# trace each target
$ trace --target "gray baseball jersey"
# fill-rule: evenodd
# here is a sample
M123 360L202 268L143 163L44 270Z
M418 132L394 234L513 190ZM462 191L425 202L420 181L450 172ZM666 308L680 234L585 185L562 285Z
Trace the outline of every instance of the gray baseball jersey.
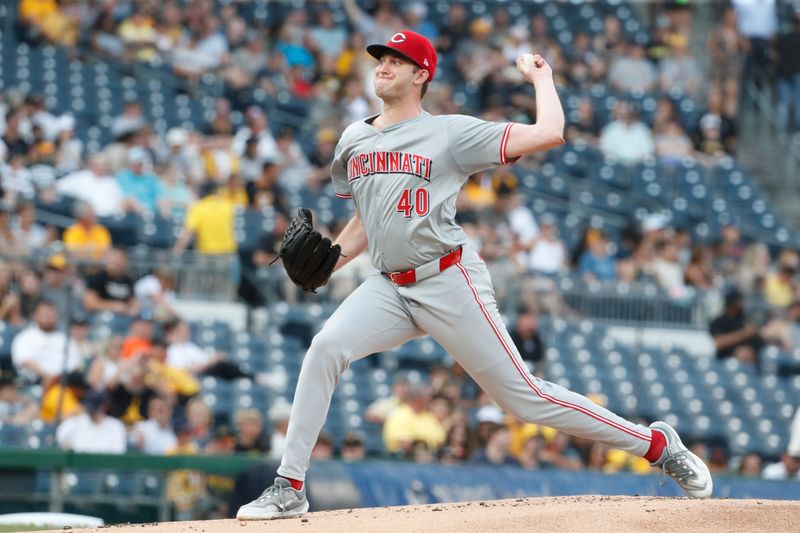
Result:
M464 232L454 221L457 193L469 175L506 162L504 155L505 143L512 124L487 122L463 115L434 116L424 111L416 117L390 126L381 130L370 124L371 119L355 122L346 129L337 146L332 167L332 178L337 196L354 199L367 233L371 258L376 268L384 272L400 271L426 263L467 242Z
M650 428L625 420L578 394L531 375L510 338L496 304L488 269L476 251L468 246L464 233L454 222L456 195L468 175L508 161L504 152L512 125L490 123L464 116L433 116L425 112L416 117L380 130L363 120L346 129L337 147L331 171L337 195L355 200L365 229L373 262L382 272L393 272L430 264L454 248L463 246L462 256L454 265L407 285L397 285L381 274L372 275L346 298L314 338L301 366L286 438L286 450L277 474L291 479L304 480L310 454L325 421L335 387L343 370L352 362L423 335L432 335L501 407L522 420L544 424L577 436L596 440L641 456L648 451L653 436Z

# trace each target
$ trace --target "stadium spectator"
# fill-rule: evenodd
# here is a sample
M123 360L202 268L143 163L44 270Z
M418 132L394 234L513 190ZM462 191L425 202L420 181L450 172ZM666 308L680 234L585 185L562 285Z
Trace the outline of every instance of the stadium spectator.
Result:
M269 437L264 433L262 417L259 411L255 409L243 409L236 412L234 418L236 429L236 442L234 448L235 452L239 453L260 454L258 455L269 453Z
M127 209L122 190L117 181L108 171L108 167L105 158L102 154L91 154L88 159L86 170L77 170L65 176L57 181L55 187L58 192L78 199L89 204L97 215L101 217L108 217L121 214Z
M286 446L285 441L288 428L289 417L291 412L291 405L284 402L275 402L268 412L268 417L272 426L272 433L270 437L269 451L268 456L271 459L279 459L285 451Z
M392 35L401 29L402 22L396 14L395 10L387 3L378 4L375 12L371 15L367 13L360 8L355 0L343 0L343 5L347 15L351 22L358 32L362 33L367 42L387 42Z
M666 93L678 89L681 93L695 97L699 96L702 87L703 75L697 62L691 54L685 39L679 39L669 50L669 55L660 62L660 82L661 90Z
M232 204L235 210L241 210L246 208L249 204L249 200L244 180L238 173L234 173L229 176L225 185L219 188L218 194L225 200L226 200Z
M73 314L70 318L69 323L69 333L70 337L77 345L83 360L87 362L96 356L98 351L98 347L90 337L90 325L88 319L81 311Z
M121 421L107 414L109 404L107 394L97 391L91 391L84 397L83 402L86 412L68 418L59 425L56 431L56 440L60 448L69 451L80 453L98 453L121 454L126 452L127 444L125 427Z
M129 424L144 420L147 413L150 399L159 394L158 383L154 383L150 378L146 361L142 358L135 358L120 363L120 379L107 384L110 400L110 414L119 418Z
M543 446L544 440L541 435L531 435L523 441L521 452L516 457L520 465L525 469L534 470L540 469L542 465L539 460L539 453Z
M149 314L141 313L134 317L130 324L128 334L124 339L121 351L121 355L123 359L127 359L143 357L149 355L152 345L155 327L152 318Z
M237 155L241 155L245 153L246 144L250 139L254 139L257 143L256 153L259 159L263 162L270 160L275 161L279 156L277 143L270 130L267 116L261 108L252 106L247 109L245 116L246 121L245 126L241 127L235 134L233 138L232 145L233 150Z
M74 371L67 374L62 374L58 381L53 380L49 386L44 387L38 416L43 422L52 424L86 411L80 403L89 391L89 387L80 371Z
M551 215L546 215L540 219L540 234L532 248L528 260L528 264L530 269L537 273L548 274L554 274L562 270L566 267L567 256L565 247L563 243L557 235L557 229L555 225L555 218Z
M25 155L23 154L10 151L9 160L8 164L0 166L2 188L7 205L14 205L19 197L26 198L32 198L35 194L35 190L33 180L33 175L30 169L26 166L27 162ZM4 139L7 145L9 140Z
M589 281L611 282L617 280L616 266L613 260L608 254L609 244L607 237L602 231L595 229L591 229L587 232L586 239L587 247L581 255L578 264L578 270L584 280Z
M363 436L359 433L351 432L346 434L340 451L341 460L349 462L356 462L364 460L366 456L366 449Z
M782 453L780 462L770 464L763 468L762 478L769 480L800 480L800 449L795 445L789 447Z
M475 451L469 460L469 464L482 465L509 466L520 466L519 461L510 454L510 438L508 428L503 425L494 425L489 432L486 444L481 448Z
M383 429L383 438L387 453L408 453L415 441L420 440L426 443L430 450L436 450L443 444L446 434L441 424L429 410L430 394L430 389L426 386L419 384L409 384L407 392L405 402L394 409L387 417Z
M159 171L159 177L161 185L161 191L158 204L159 212L163 218L170 219L174 216L185 212L195 201L195 195L193 191L186 182L186 177L176 163L172 163L160 168Z
M28 379L38 381L45 385L55 380L60 374L80 369L83 362L78 346L71 340L67 342L66 334L56 329L59 319L56 308L52 303L41 299L36 305L33 314L33 323L14 337L11 348L12 361L17 372L22 376Z
M723 158L727 156L727 148L723 140L722 133L722 119L717 115L707 113L701 119L699 125L699 143L697 147L697 159L702 163L710 167L718 164Z
M186 216L184 228L174 247L175 251L179 253L183 252L194 239L196 249L200 254L234 258L237 248L234 230L234 220L235 212L233 203L223 197L219 190L219 186L213 182L206 182L202 187L200 193L200 200L191 207Z
M88 203L80 202L75 205L74 212L76 222L64 232L63 240L65 248L70 255L77 259L88 260L99 260L110 250L112 243L110 234L106 227L98 222L94 211Z
M162 194L162 189L158 178L148 170L152 162L150 156L146 150L136 146L128 152L128 166L117 175L117 179L126 201L136 213L143 214L155 213Z
M247 183L246 187L250 208L257 209L271 208L276 212L288 217L289 215L288 201L282 187L279 183L281 168L275 162L268 161L263 164L260 172L253 181Z
M159 396L155 396L150 399L147 409L148 419L134 424L129 433L130 441L134 447L148 454L163 455L177 446L177 440L172 425L173 405L171 399Z
M0 424L4 424L16 426L26 426L29 422L35 418L38 412L38 408L34 401L30 397L20 394L18 387L13 378L0 375Z
M20 37L25 41L36 43L42 40L44 36L44 29L49 20L58 16L58 3L54 0L20 0L18 7L18 20Z
M244 96L247 88L251 87L256 76L262 67L267 63L268 57L267 51L264 45L264 40L261 36L256 34L250 37L244 46L236 48L230 55L230 61L225 64L222 75L232 91L240 91Z
M76 305L80 301L72 277L68 272L68 264L66 256L62 253L58 252L49 256L45 261L39 293L41 298L52 302L55 306L62 323L66 321Z
M777 31L778 26L777 13L777 0L761 0L757 2L752 0L731 0L737 15L736 20L739 30L748 41L744 75L760 84L766 83L771 64L770 49L770 43Z
M281 168L280 182L284 187L298 189L305 186L310 170L310 164L298 142L295 130L287 127L282 129L276 139L276 143L278 148L278 155L274 160Z
M83 299L84 309L89 312L109 311L119 314L132 316L138 313L139 309L133 291L133 281L127 273L128 265L127 255L121 250L112 248L106 252L102 270L96 274L89 276L86 281L86 289Z
M451 428L455 421L457 414L457 402L450 397L444 394L436 394L431 397L429 404L429 410L439 422L446 433Z
M762 474L762 459L757 453L747 453L741 459L738 470L738 474L744 477L751 478L759 478Z
M162 267L156 269L153 273L142 277L135 283L133 289L140 311L161 321L174 318L178 315L174 308L176 297L176 291L177 273L170 268Z
M708 91L708 96L706 100L706 111L699 119L696 130L693 134L695 148L702 152L710 150L708 147L703 147L704 140L708 135L704 136L703 127L707 128L719 122L719 140L722 141L722 148L716 145L712 145L713 150L719 151L721 149L730 154L736 153L736 143L738 131L736 120L736 115L730 115L726 113L722 93L713 88Z
M608 82L615 89L621 92L649 92L656 87L658 80L658 75L655 68L646 56L646 52L643 46L634 42L630 42L623 46L621 55L612 63L608 73Z
M124 51L124 45L117 32L118 22L114 15L113 6L106 4L97 9L94 20L88 26L89 35L84 37L84 42L91 52L102 58L113 59L121 58Z
M111 131L115 141L126 141L145 127L147 123L146 122L141 104L136 100L130 100L125 105L121 114L115 118L111 126ZM130 159L134 156L141 157L141 153L137 152L129 153L126 155Z
M18 247L19 253L27 255L36 250L43 248L51 242L52 238L48 231L42 226L36 222L36 209L33 203L26 201L22 201L17 204L16 212L17 216L11 230Z
M421 1L416 1L405 4L402 14L404 21L404 27L408 28L424 36L433 42L437 41L439 32L437 27L428 17L428 9L425 3Z
M167 362L171 367L184 370L196 376L201 375L215 376L228 380L251 376L243 372L236 364L226 360L223 353L218 352L210 353L191 341L191 329L188 323L179 319L175 319L164 324L164 330L168 344L167 355Z
M20 311L20 305L19 296L15 290L13 284L13 274L10 265L0 261L0 319L7 324L15 326L21 325L23 321Z
M733 6L728 6L723 13L721 23L708 34L707 49L711 59L711 66L709 74L710 92L714 91L721 95L720 100L724 102L724 112L726 116L732 117L736 115L739 97L739 88L745 55L750 47L747 40L738 30L737 11Z
M401 405L405 404L410 384L406 375L402 373L395 375L392 385L390 396L377 399L367 407L365 414L365 418L370 422L377 424L383 424L392 412Z
M117 335L113 335L100 342L96 353L92 359L87 362L86 380L88 385L94 390L102 391L116 386L129 367L137 363L123 361L121 354L123 343L123 338Z
M607 472L613 472L613 467L608 462L609 447L603 443L593 442L590 447L588 457L586 461L586 467L590 470L597 470Z
M575 448L570 445L570 439L568 435L562 432L557 432L551 440L547 442L539 454L539 460L543 468L558 468L566 470L580 470L584 468L579 452Z
M197 395L200 390L200 385L193 375L185 370L172 367L167 360L167 343L162 336L158 335L153 337L149 351L143 353L142 359L146 372L146 381L158 390L158 394L166 398L174 399L177 405L184 406L189 399Z
M174 71L177 75L185 78L191 82L196 82L202 74L220 67L227 58L229 50L229 44L225 35L220 29L220 21L217 16L210 14L198 22L188 40L182 43L171 51L170 60Z
M655 134L654 139L655 152L658 158L660 163L666 167L675 167L687 159L693 157L694 151L694 147L691 140L677 121L672 121L667 123L663 130Z
M745 314L742 294L737 289L732 289L725 296L725 305L723 314L712 321L709 326L709 332L713 338L716 349L716 357L720 359L734 357L743 363L752 364L757 364L760 349L764 346L764 341L759 332L759 327L748 320Z
M614 158L625 164L635 164L654 154L654 144L651 132L647 126L639 120L629 104L623 101L618 103L615 109L615 120L606 125L601 132L599 147L606 156Z
M16 241L11 228L12 223L10 209L6 204L0 204L0 253L9 257L13 257L17 255L17 250Z
M714 246L714 264L715 270L719 272L724 276L732 276L737 270L744 255L745 247L741 231L739 218L735 217L731 217L724 222L720 231L720 236L719 241ZM762 273L766 276L766 271Z
M41 299L40 294L40 282L38 274L33 269L23 268L17 275L17 280L19 300L19 308L23 319L27 321L32 319L33 313L38 303Z
M510 337L524 360L536 366L544 361L544 356L545 348L544 343L539 332L539 316L535 309L524 306L518 309L515 322L509 331Z
M764 287L764 296L767 303L776 307L785 308L793 303L795 295L795 288L794 279L797 271L793 265L780 265L777 270L768 274L765 280Z
M323 7L316 13L316 23L309 30L309 34L315 45L316 50L323 53L334 57L338 57L344 49L348 37L347 33L341 25L337 24L330 9Z
M166 145L162 150L157 152L159 163L168 170L174 172L174 179L181 184L195 184L203 178L204 169L200 154L201 146L205 141L198 132L188 132L182 128L170 128L165 137ZM205 135L213 137L213 132L207 131Z
M716 277L712 263L713 256L712 252L709 248L702 246L696 246L693 250L689 263L685 268L683 276L685 284L701 290L708 290L716 287Z
M761 292L764 287L764 281L767 277L770 266L769 248L762 242L758 242L750 245L744 250L739 266L734 274L737 288L746 295L755 292Z
M157 34L154 20L147 5L133 6L133 12L118 25L117 32L125 49L124 56L128 59L145 62L153 62L158 56L156 48L157 40Z
M682 299L687 297L692 293L684 282L684 270L679 261L678 248L672 240L663 239L655 244L655 259L646 267L659 286L667 292L672 297L678 299Z
M239 159L239 170L247 185L248 185L258 177L262 171L263 167L263 163L259 158L257 152L258 147L256 139L253 138L246 140L244 152Z
M185 407L186 418L190 427L193 440L197 443L201 450L205 450L212 438L214 422L213 415L210 408L205 402L201 396L195 396L188 401Z
M779 36L775 44L777 56L777 84L780 107L778 113L783 131L800 131L800 58L797 53L800 48L800 5L796 5L790 31ZM794 119L792 125L789 117Z
M477 445L474 434L471 430L466 419L462 417L456 421L447 434L445 441L441 449L440 458L443 463L448 464L459 464L467 461L472 454Z
M574 142L577 140L583 140L591 144L596 145L602 128L602 123L596 113L593 105L591 99L585 97L580 99L577 108L577 115L576 120L570 120L567 126L566 134L568 142Z

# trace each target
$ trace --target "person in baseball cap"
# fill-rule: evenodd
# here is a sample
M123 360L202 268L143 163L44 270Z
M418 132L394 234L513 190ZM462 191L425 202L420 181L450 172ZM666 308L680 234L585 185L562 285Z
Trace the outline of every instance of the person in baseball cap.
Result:
M432 43L425 37L410 30L403 30L393 35L386 44L369 44L366 49L369 54L381 62L376 72L376 94L382 98L387 93L382 80L390 78L381 74L385 69L383 61L387 55L404 58L420 68L412 74L419 76L418 83L422 86L421 93L423 97L428 84L434 77L438 60L436 51ZM427 77L423 76L422 72L427 72Z

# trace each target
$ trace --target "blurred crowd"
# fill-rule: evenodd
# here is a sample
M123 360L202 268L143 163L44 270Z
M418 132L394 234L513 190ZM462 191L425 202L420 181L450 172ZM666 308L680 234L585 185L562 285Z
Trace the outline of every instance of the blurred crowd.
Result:
M67 450L119 453L132 449L154 454L249 452L281 457L289 406L240 410L225 424L216 423L198 391L204 377L226 380L247 379L268 386L271 376L247 374L223 354L198 347L190 325L174 310L176 273L164 268L134 280L125 253L102 222L125 214L182 221L173 249L178 254L190 247L229 266L238 280L239 261L261 267L271 263L289 217L289 194L326 195L330 163L339 134L347 124L380 109L371 87L374 61L364 51L365 43L384 42L400 28L411 28L435 41L446 74L430 88L423 105L432 113L468 112L489 120L535 121L535 97L511 66L518 53L539 52L552 64L560 89L581 95L598 83L626 95L659 94L656 111L646 119L633 99L621 98L610 121L603 122L589 97L568 118L567 141L588 143L619 163L632 165L654 157L667 166L691 157L708 166L737 151L737 115L743 78L779 85L788 128L800 126L800 72L797 62L800 14L782 31L772 2L733 1L700 47L692 47L692 12L684 3L656 2L649 42L636 41L615 17L607 16L596 34L577 32L568 47L561 44L542 13L516 23L503 7L476 18L463 3L452 3L443 17L433 17L426 4L377 2L370 10L345 0L342 15L320 1L289 11L280 20L245 18L245 2L151 0L105 2L20 0L18 35L33 45L46 42L66 47L78 58L99 57L169 69L193 92L207 75L224 81L224 94L216 99L211 119L191 130L175 127L160 136L148 122L141 103L131 100L110 127L114 140L91 154L71 115L53 115L41 93L0 92L0 256L0 318L5 326L23 328L11 346L14 379L4 378L0 387L0 422L23 425L34 418L59 423L56 444ZM570 271L588 284L651 281L678 302L698 292L718 294L720 314L709 326L719 355L758 365L759 350L769 343L788 351L800 348L800 256L793 250L774 250L744 237L737 217L728 218L714 246L692 242L691 232L656 212L614 237L599 227L584 227L575 247L567 245L553 216L535 216L513 173L498 170L471 176L458 199L458 220L495 275L499 297L510 290L504 280L523 273L531 294L552 293L552 276ZM513 464L536 468L650 471L646 461L502 415L458 367L431 369L429 384L398 376L390 397L370 406L366 420L382 426L386 453L418 462ZM510 332L525 359L542 373L544 345L538 330L538 313L570 312L556 294L552 299L524 298ZM276 221L250 256L240 256L235 236L234 216L244 210L270 212ZM299 101L307 112L304 128L275 127L256 97L259 93ZM723 443L701 443L696 448L716 472L733 471L750 477L762 474L761 458L752 454L730 464ZM364 435L350 434L339 446L324 432L313 451L314 458L360 459L366 454ZM57 202L60 195L77 199L68 228L40 223L35 209ZM88 324L102 312L127 318L128 335L92 338ZM763 475L795 478L800 470L800 449L792 449ZM694 124L682 119L670 92L691 96L704 111ZM18 391L19 379L43 386L40 405ZM47 247L55 249L39 264L18 260ZM751 314L744 304L754 298L765 301L764 313ZM517 164L536 171L543 161L534 154ZM333 235L344 221L335 219L324 231ZM692 50L707 50L708 66ZM194 483L191 477L176 480L176 487Z

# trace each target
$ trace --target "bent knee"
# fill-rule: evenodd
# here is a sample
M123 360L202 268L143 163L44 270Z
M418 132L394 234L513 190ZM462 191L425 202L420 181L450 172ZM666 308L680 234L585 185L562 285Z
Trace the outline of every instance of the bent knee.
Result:
M328 364L336 366L338 368L345 368L350 350L348 349L346 340L337 335L326 332L323 328L313 339L306 356L306 360L315 361L322 364Z

